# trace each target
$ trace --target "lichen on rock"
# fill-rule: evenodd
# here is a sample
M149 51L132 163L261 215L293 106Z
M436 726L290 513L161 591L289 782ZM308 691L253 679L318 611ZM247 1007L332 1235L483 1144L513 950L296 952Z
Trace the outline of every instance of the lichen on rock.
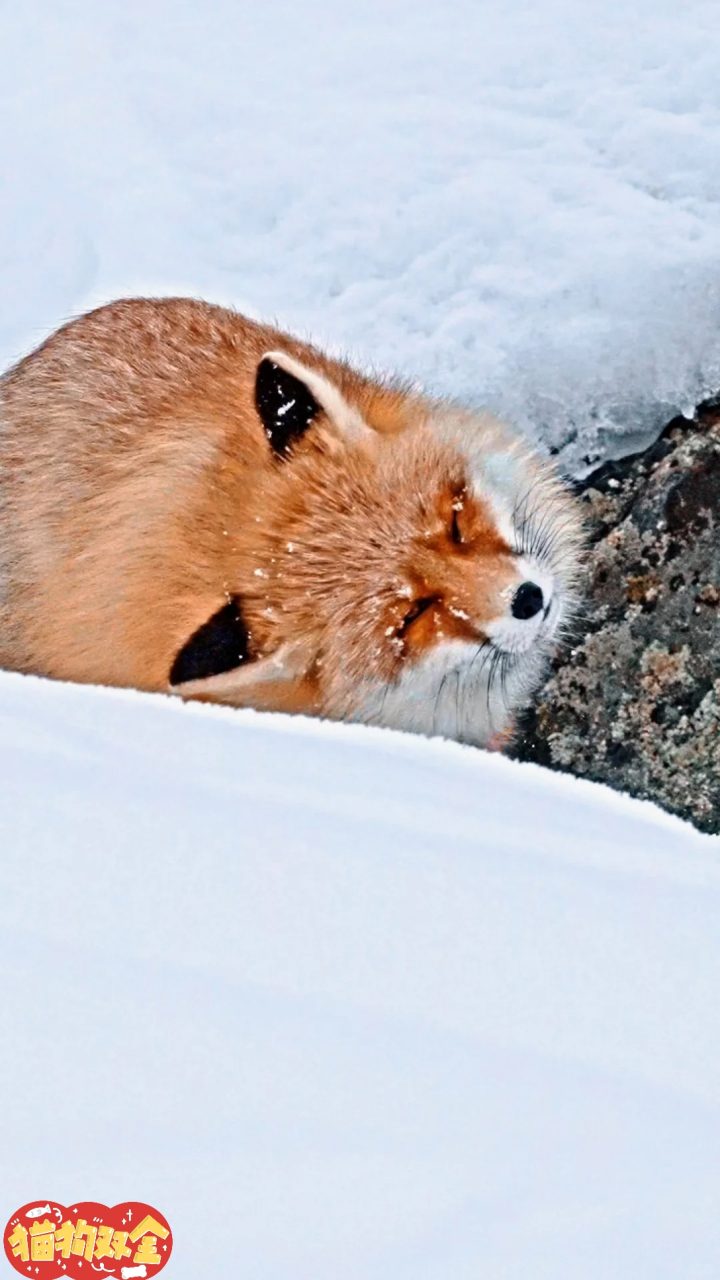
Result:
M720 833L720 408L704 405L693 420L675 419L647 452L599 467L580 487L590 541L586 604L573 643L557 656L547 680L522 725L510 754L609 784L615 788L654 801L709 832Z

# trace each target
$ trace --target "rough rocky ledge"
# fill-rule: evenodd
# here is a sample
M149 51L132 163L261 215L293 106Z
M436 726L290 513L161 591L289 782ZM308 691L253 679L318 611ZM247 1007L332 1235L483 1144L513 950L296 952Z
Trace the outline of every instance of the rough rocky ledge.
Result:
M694 421L674 419L648 451L598 468L580 487L590 542L587 602L571 643L557 657L532 709L527 713L511 755L609 784L616 789L653 800L707 832L720 833L720 407L708 405L699 408Z

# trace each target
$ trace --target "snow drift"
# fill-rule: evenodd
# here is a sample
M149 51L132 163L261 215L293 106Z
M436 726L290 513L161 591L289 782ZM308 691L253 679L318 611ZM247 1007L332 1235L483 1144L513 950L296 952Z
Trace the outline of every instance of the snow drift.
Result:
M173 1275L307 1280L514 1277L690 1280L712 1274L720 1257L720 1074L720 929L719 843L645 805L582 782L455 745L373 730L182 705L159 697L63 686L7 674L0 679L2 1002L0 1188L7 1213L37 1194L117 1202L132 1196L158 1206L174 1227Z
M541 437L578 469L599 453L634 448L674 414L720 388L720 84L720 23L712 0L665 1L510 0L369 0L239 3L190 0L30 0L3 9L0 48L0 127L4 144L0 192L0 363L9 362L69 315L120 294L186 292L272 318L363 359L423 379L431 388L495 408Z

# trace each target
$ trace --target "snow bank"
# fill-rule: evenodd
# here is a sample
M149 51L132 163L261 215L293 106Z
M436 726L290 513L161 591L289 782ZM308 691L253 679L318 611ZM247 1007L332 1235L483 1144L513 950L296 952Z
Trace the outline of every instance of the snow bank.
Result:
M0 129L4 143L0 208L0 361L9 362L72 313L119 294L184 291L272 317L367 360L418 376L434 389L495 407L563 451L567 465L635 446L670 416L720 388L719 301L720 269L720 24L713 0L542 0L427 0L305 0L239 4L226 0L28 0L3 9L0 48Z
M173 1276L287 1280L477 1280L478 1276L582 1280L690 1280L715 1274L720 1257L720 1018L720 867L717 842L646 806L595 786L457 746L379 731L181 705L158 697L64 686L5 674L0 679L0 952L2 1003L0 1198L9 1212L32 1197L146 1200L168 1215L174 1230Z

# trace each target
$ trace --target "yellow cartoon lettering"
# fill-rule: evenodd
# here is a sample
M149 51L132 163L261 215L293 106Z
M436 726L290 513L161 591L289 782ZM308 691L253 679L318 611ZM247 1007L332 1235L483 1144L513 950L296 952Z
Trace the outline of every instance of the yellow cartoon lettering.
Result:
M8 1242L15 1257L19 1257L24 1262L29 1261L28 1233L27 1229L18 1223L8 1238Z
M70 1256L75 1227L73 1221L67 1220L55 1230L55 1247L60 1253L62 1257L66 1259Z
M92 1261L93 1253L97 1235L97 1227L90 1225L83 1219L78 1219L72 1245L72 1253L76 1255L84 1255L87 1261ZM86 1243L83 1237L86 1237Z
M157 1241L157 1237L153 1235L148 1234L143 1236L140 1241L138 1249L133 1258L133 1263L143 1263L147 1265L159 1265L161 1261L156 1249Z
M47 1219L43 1222L33 1222L30 1228L31 1246L30 1245L31 1261L50 1261L54 1260L55 1245L54 1224Z
M165 1240L169 1234L169 1230L163 1226L150 1215L147 1215L132 1231L129 1238L134 1243L147 1232L151 1232Z
M131 1250L126 1247L128 1232L122 1231L114 1231L111 1225L103 1225L98 1228L97 1243L94 1255L97 1261L104 1257L113 1257L117 1260L131 1256Z

